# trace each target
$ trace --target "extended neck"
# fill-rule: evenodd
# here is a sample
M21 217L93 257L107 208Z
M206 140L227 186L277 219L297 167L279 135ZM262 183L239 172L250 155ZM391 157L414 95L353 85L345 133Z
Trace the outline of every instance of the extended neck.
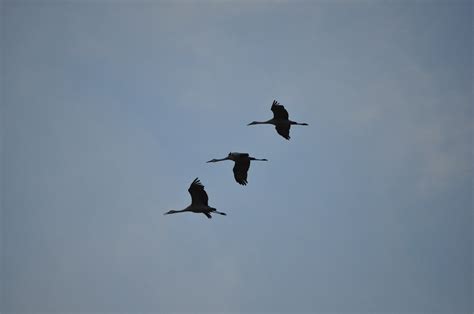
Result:
M269 119L271 120L263 121L254 121L248 124L249 125L267 124L273 124L274 120L273 122L273 119Z
M163 214L165 215L178 213L190 211L189 210L188 208L184 208L186 209L178 210L171 210Z
M224 157L226 158L218 159L214 159L207 161L207 163L214 162L218 162L226 160L230 160L229 157Z

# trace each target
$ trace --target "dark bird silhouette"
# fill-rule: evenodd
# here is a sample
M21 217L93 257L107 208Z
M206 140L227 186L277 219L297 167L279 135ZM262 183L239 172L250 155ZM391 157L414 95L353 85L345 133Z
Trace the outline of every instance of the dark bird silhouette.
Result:
M184 209L180 210L171 210L163 214L165 215L183 212L187 212L200 213L204 214L208 219L212 218L211 213L223 215L227 214L216 210L216 208L210 207L208 204L208 196L203 186L197 177L189 187L188 192L190 193L192 201L191 205L190 205Z
M231 160L235 162L233 169L234 175L236 182L242 185L246 185L248 183L247 176L251 161L267 161L267 159L259 159L252 157L251 158L248 153L230 152L227 157L220 159L213 159L206 162L208 163L213 162L217 162L227 160Z
M274 99L271 109L273 113L274 117L267 121L262 122L254 121L247 125L266 124L273 124L277 132L283 137L288 140L290 139L290 129L291 125L303 125L305 126L309 124L305 123L300 123L293 121L289 120L289 115L286 109L275 100Z

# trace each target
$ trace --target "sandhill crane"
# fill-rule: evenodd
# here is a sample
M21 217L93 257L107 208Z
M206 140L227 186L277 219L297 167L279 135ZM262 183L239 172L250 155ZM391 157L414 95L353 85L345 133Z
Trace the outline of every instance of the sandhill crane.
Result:
M289 133L291 125L303 125L305 126L309 124L305 123L300 123L293 121L289 120L289 116L287 110L274 99L271 109L273 113L274 117L267 121L262 122L254 121L247 125L266 124L271 124L275 125L276 132L289 141L290 137Z
M202 184L198 178L196 178L189 187L188 192L190 193L192 201L191 205L182 210L171 210L163 214L165 215L183 212L188 212L201 213L207 216L208 219L212 218L211 213L219 214L222 215L226 215L226 213L220 212L215 209L215 208L208 206L208 196Z
M251 161L267 161L267 159L259 159L252 157L251 158L248 153L230 152L227 157L220 159L213 159L206 162L208 163L213 162L217 162L227 160L231 160L235 162L233 169L234 175L236 182L242 185L247 185L247 173L249 169Z

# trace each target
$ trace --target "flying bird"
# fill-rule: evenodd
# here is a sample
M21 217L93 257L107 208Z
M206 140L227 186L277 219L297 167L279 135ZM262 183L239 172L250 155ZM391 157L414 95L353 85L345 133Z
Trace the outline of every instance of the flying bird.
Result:
M274 99L271 109L273 113L274 117L267 121L262 122L254 121L247 125L266 124L273 124L277 132L283 137L288 140L290 139L290 129L291 125L303 125L305 126L309 124L305 123L300 123L293 121L289 120L289 115L286 109L275 100Z
M196 178L189 187L188 192L190 193L192 201L190 205L184 209L180 210L171 210L163 214L165 215L183 212L187 212L200 213L205 214L207 218L212 219L211 213L223 215L227 214L216 210L216 208L210 207L208 204L208 196L202 184L198 178Z
M213 162L217 162L227 160L231 160L235 163L233 168L234 176L236 182L242 185L246 185L248 183L247 179L247 175L250 165L250 161L267 161L267 159L259 159L252 157L251 158L248 153L230 152L227 157L220 159L213 159L206 162L208 163Z

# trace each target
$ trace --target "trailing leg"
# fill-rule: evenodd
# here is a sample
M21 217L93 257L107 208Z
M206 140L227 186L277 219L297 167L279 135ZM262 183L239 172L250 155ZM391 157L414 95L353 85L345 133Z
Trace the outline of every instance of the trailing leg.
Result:
M226 216L226 213L217 211L218 210L213 210L212 213L214 213Z

